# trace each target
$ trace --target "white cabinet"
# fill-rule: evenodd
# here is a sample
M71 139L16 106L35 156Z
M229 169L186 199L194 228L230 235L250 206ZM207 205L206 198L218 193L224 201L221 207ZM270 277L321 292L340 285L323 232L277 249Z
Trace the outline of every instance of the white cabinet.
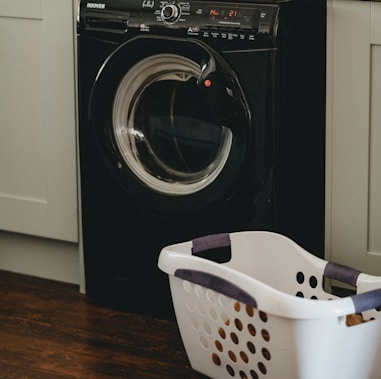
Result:
M354 267L372 274L381 275L381 2L346 0L328 0L327 78L327 200L326 255L327 259Z
M73 242L78 242L78 231L76 165L74 50L73 0L0 0L0 200L0 229L15 232Z

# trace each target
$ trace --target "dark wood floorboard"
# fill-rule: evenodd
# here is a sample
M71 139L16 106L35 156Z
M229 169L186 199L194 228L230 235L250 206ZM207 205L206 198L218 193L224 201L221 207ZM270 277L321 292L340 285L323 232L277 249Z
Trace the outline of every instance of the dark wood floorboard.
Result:
M85 296L80 294L76 286L7 272L0 271L0 379L67 379L71 378L90 379L122 378L137 379L163 379L167 378L188 379L202 379L206 377L196 373L190 367L181 340L176 323L172 321L160 320L119 312L94 305Z

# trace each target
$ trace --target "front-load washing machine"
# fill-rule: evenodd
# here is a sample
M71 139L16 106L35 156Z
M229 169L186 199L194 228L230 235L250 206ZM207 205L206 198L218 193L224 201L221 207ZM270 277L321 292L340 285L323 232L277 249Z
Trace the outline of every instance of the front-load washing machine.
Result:
M236 2L216 1L101 0L94 2L80 1L78 20L79 133L83 248L87 295L101 304L132 312L161 317L173 317L167 277L157 269L158 254L163 246L213 233L258 229L277 231L290 237L316 255L322 256L324 243L325 35L325 2L321 0L259 1Z

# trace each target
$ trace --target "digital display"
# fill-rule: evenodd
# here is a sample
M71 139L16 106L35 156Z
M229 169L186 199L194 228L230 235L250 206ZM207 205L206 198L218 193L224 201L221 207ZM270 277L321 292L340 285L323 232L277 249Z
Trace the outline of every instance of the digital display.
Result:
M214 9L210 9L210 15L212 19L218 18L228 20L226 19L237 18L240 13L242 13L237 10L232 9L226 10L222 9L218 9L212 8Z
M213 24L232 25L232 26L236 25L248 27L252 26L253 22L253 11L246 9L242 9L223 7L214 7L209 9L209 21Z

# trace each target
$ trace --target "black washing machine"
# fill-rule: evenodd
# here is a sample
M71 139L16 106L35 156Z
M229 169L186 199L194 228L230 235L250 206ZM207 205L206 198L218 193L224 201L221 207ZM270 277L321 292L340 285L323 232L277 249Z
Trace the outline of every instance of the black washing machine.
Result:
M158 254L163 246L213 233L247 230L273 230L287 235L318 256L323 256L324 235L325 55L325 0L312 0L228 2L218 1L100 0L96 2L81 1L78 18L79 131L83 242L87 294L101 304L132 312L167 318L173 317L167 278L157 267Z

